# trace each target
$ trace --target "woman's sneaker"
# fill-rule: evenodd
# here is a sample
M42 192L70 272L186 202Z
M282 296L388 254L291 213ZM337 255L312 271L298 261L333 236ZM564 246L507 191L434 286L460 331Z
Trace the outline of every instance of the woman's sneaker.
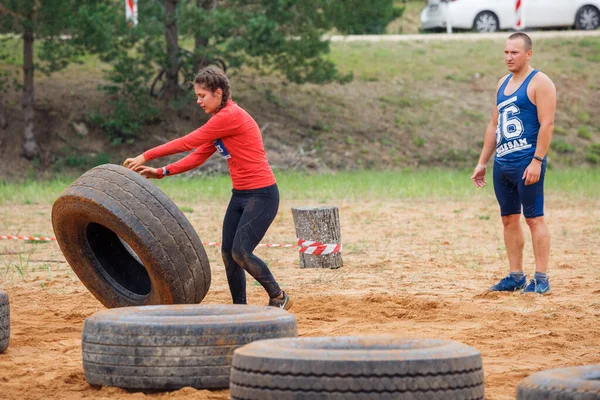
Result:
M525 287L527 283L526 276L524 276L520 279L516 279L509 275L502 279L495 285L494 285L487 290L492 291L514 291L521 290Z
M525 289L523 290L522 294L531 293L542 294L548 294L552 291L549 284L549 280L541 281L539 282L535 279L531 279L529 283Z
M269 306L281 308L285 310L289 310L292 307L293 303L292 299L290 297L287 293L283 291L283 299L271 298L269 301L268 307Z

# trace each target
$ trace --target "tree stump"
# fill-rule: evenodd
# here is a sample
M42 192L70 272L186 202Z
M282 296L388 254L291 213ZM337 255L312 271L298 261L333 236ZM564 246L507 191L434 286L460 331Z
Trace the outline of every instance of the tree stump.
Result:
M328 206L330 207L304 207L292 208L292 212L295 226L296 234L299 239L333 245L341 243L340 225L338 207ZM302 252L299 253L300 261L300 268L326 268L337 269L343 266L341 251L337 251L329 254L309 254Z

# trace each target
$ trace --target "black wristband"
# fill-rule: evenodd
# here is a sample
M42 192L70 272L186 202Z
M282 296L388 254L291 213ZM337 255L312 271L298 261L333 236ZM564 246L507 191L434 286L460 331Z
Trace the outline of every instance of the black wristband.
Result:
M533 157L534 159L539 161L542 162L545 160L541 157L537 156L534 155Z

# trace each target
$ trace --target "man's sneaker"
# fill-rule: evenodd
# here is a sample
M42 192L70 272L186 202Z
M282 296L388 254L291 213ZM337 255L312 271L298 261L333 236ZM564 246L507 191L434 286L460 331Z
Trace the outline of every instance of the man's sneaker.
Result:
M548 294L552 291L551 290L549 283L549 279L543 282L539 282L535 280L537 279L531 279L529 283L525 289L523 290L522 294L531 293L544 294Z
M508 276L502 279L495 285L494 285L487 290L492 291L516 291L525 288L527 283L526 276L523 276L520 280L514 279L510 274Z
M283 297L282 299L270 298L268 306L277 307L281 308L285 310L289 310L292 307L293 303L292 299L290 297L287 293L283 291Z

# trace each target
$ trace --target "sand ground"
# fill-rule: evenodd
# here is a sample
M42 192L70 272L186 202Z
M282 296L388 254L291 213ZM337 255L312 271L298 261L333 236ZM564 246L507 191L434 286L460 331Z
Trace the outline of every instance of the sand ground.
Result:
M335 270L299 269L297 251L292 248L259 248L256 252L268 262L275 276L296 301L292 311L297 319L300 336L329 336L371 334L390 334L402 337L429 337L457 340L480 349L484 363L486 399L514 399L517 383L533 372L558 367L600 363L600 200L562 198L548 195L546 216L552 233L550 276L553 293L544 297L513 294L485 294L485 289L507 273L507 262L502 241L502 229L495 200L487 194L463 201L431 200L322 203L339 207L344 247L342 268ZM160 398L229 399L228 391L200 391L190 388L168 393L135 393L116 388L99 388L88 385L83 374L81 356L81 335L84 319L103 307L88 291L69 267L56 243L29 244L23 241L0 241L0 288L9 293L11 304L11 339L9 348L0 357L0 399L131 399L147 397ZM49 205L0 206L0 235L12 234L53 236ZM216 202L179 204L194 209L186 214L204 241L219 241L221 220L226 204ZM283 200L278 217L264 239L263 243L295 243L291 206L318 205L318 202ZM213 275L211 288L203 303L226 303L230 301L223 265L217 247L207 247ZM267 298L261 287L249 280L249 303L265 305ZM527 232L524 263L528 274L533 272L530 238Z

